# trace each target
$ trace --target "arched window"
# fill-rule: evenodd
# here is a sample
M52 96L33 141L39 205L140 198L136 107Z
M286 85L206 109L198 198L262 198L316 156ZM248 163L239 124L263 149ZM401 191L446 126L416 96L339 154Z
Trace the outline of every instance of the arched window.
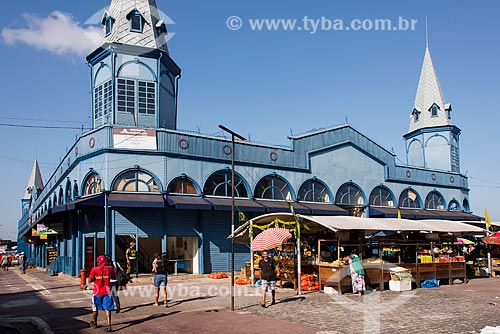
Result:
M459 211L461 210L459 202L457 200L453 199L454 200L451 200L448 206L448 210L451 211Z
M176 178L170 182L170 183L167 190L170 194L174 193L175 194L197 194L197 188L192 180L185 176L181 176L181 177Z
M123 173L116 178L113 184L112 190L116 191L139 192L159 192L159 188L157 183L154 177L147 173L139 170L131 170Z
M312 179L304 182L299 189L297 198L299 201L318 202L327 203L331 202L330 192L326 185L322 182L316 179Z
M445 208L445 202L443 196L436 191L431 191L427 196L425 202L425 208L428 209L444 210Z
M464 211L466 212L470 212L470 208L468 199L466 197L463 201L463 205L462 206Z
M88 176L86 181L84 185L83 194L83 196L95 194L100 193L102 190L102 181L100 177L97 173L94 173L89 176Z
M231 170L227 169L222 171L218 171L214 173L209 177L205 183L203 191L203 195L214 196L223 196L227 197L231 196L232 187L231 186L232 175L231 174ZM234 183L235 197L248 197L248 193L243 181L240 176L235 173L234 179Z
M62 205L64 201L64 192L61 184L59 188L58 200L57 205Z
M359 187L352 183L346 183L341 186L337 192L335 199L335 204L346 205L350 205L354 206L359 205L364 205L364 199L362 191Z
M264 199L284 200L291 201L292 199L292 195L291 188L286 180L276 175L269 175L262 178L257 184L255 188L254 197Z
M76 180L75 181L73 187L73 200L77 200L79 196L79 191L78 186Z
M68 180L66 184L65 195L65 203L69 203L72 199L73 198L72 191L71 182Z
M372 205L377 206L394 207L395 205L395 201L393 196L390 190L384 186L376 186L378 187L374 188L370 195L369 200L369 204Z
M421 208L419 197L418 193L413 190L413 189L409 188L404 190L401 194L399 198L398 206L402 208Z

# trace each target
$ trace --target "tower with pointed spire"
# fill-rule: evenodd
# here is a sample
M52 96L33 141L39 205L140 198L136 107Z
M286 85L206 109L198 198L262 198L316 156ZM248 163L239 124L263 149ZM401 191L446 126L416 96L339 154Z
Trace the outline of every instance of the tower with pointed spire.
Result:
M35 160L29 180L27 185L25 191L24 195L21 201L22 205L22 215L26 214L29 211L32 200L36 199L38 194L42 191L44 187L39 165L37 160Z
M106 124L124 127L159 128L176 129L177 109L177 88L181 70L170 57L166 41L167 31L164 19L157 8L155 0L112 0L110 6L103 14L102 20L103 30L103 37L98 48L87 57L91 72L92 116L94 129Z
M403 136L406 142L407 164L413 166L460 173L459 139L461 130L453 124L451 114L452 109L451 104L446 102L433 64L428 44L427 44L413 109L410 115L410 123L408 133Z

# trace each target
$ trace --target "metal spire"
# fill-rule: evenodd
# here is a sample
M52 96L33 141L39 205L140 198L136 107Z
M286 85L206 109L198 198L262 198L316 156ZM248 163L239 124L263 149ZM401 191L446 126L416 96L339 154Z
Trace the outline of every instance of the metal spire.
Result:
M426 31L425 29L426 33L426 48L430 47L429 46L428 39L428 18L426 15Z

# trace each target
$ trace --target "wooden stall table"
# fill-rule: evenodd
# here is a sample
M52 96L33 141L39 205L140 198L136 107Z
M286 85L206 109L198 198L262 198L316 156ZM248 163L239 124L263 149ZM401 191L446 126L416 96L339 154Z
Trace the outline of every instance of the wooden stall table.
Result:
M466 265L465 261L461 262L450 262L450 284L453 284L453 279L457 279L456 278L465 280L464 281L464 283L467 283L467 278Z
M319 275L320 291L324 288L325 285L332 285L336 286L339 294L342 294L342 289L346 287L351 287L351 278L348 274L348 267L346 266L337 267L320 265L318 271Z

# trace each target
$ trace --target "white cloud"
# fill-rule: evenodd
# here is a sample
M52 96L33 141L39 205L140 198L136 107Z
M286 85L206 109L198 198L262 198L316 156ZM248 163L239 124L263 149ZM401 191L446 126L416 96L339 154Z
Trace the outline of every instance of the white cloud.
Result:
M22 43L60 55L75 54L73 55L84 56L96 48L101 39L102 29L92 26L82 27L71 14L65 13L58 11L53 11L48 17L43 18L33 14L25 14L23 15L28 27L19 29L5 28L1 30L1 37L6 43L11 44Z

